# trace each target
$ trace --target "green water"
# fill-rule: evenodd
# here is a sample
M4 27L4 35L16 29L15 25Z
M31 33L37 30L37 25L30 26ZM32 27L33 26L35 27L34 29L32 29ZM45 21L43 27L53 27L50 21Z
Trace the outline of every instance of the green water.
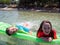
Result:
M32 22L33 26L34 25L32 29L31 30L35 32L36 32L39 27L40 23L44 20L48 20L51 21L53 28L55 28L58 34L59 32L60 34L60 13L51 13L43 12L29 11L19 11L15 10L17 11L0 11L0 21L3 22L9 23L12 24L26 22L24 21ZM16 38L9 36L0 34L0 45L47 45L45 44L43 44L34 42L21 39ZM48 45L52 45L52 44L46 44ZM55 45L60 45L58 44L53 44Z

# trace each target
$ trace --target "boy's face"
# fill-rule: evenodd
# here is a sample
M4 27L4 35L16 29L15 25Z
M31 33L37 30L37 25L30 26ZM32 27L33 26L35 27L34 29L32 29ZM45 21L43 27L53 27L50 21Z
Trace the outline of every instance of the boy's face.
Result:
M42 27L42 29L44 33L44 34L48 35L50 33L51 29L51 27L49 23L44 23Z
M15 33L18 29L15 27L10 27L8 28L9 30L9 34L11 34Z

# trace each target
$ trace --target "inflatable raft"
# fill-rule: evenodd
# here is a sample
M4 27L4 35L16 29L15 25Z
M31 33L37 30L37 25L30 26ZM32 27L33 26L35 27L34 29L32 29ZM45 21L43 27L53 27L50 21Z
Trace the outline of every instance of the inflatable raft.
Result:
M36 35L36 33L33 33L33 35L26 34L24 33L20 33L16 32L15 34L11 35L12 37L22 39L31 41L41 43L53 44L57 43L55 44L60 44L60 35L58 33L57 36L59 38L56 39L52 39L54 40L50 42L46 42L41 39L42 38L37 38ZM7 34L5 33L6 29L7 28L11 26L11 25L7 23L1 22L0 23L0 34Z

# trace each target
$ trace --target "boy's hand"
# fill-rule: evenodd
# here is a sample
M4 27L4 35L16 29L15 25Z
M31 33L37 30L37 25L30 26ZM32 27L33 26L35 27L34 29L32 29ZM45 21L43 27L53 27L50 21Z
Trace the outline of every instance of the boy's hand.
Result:
M29 34L32 35L32 31L29 31Z

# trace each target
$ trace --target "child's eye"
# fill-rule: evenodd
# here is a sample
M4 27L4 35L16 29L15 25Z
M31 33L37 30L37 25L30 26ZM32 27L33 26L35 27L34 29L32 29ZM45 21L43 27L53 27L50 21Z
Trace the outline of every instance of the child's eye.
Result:
M47 28L50 29L50 27Z
M50 29L50 27L46 27L48 28L43 28L46 29Z
M45 27L44 29L46 29Z

